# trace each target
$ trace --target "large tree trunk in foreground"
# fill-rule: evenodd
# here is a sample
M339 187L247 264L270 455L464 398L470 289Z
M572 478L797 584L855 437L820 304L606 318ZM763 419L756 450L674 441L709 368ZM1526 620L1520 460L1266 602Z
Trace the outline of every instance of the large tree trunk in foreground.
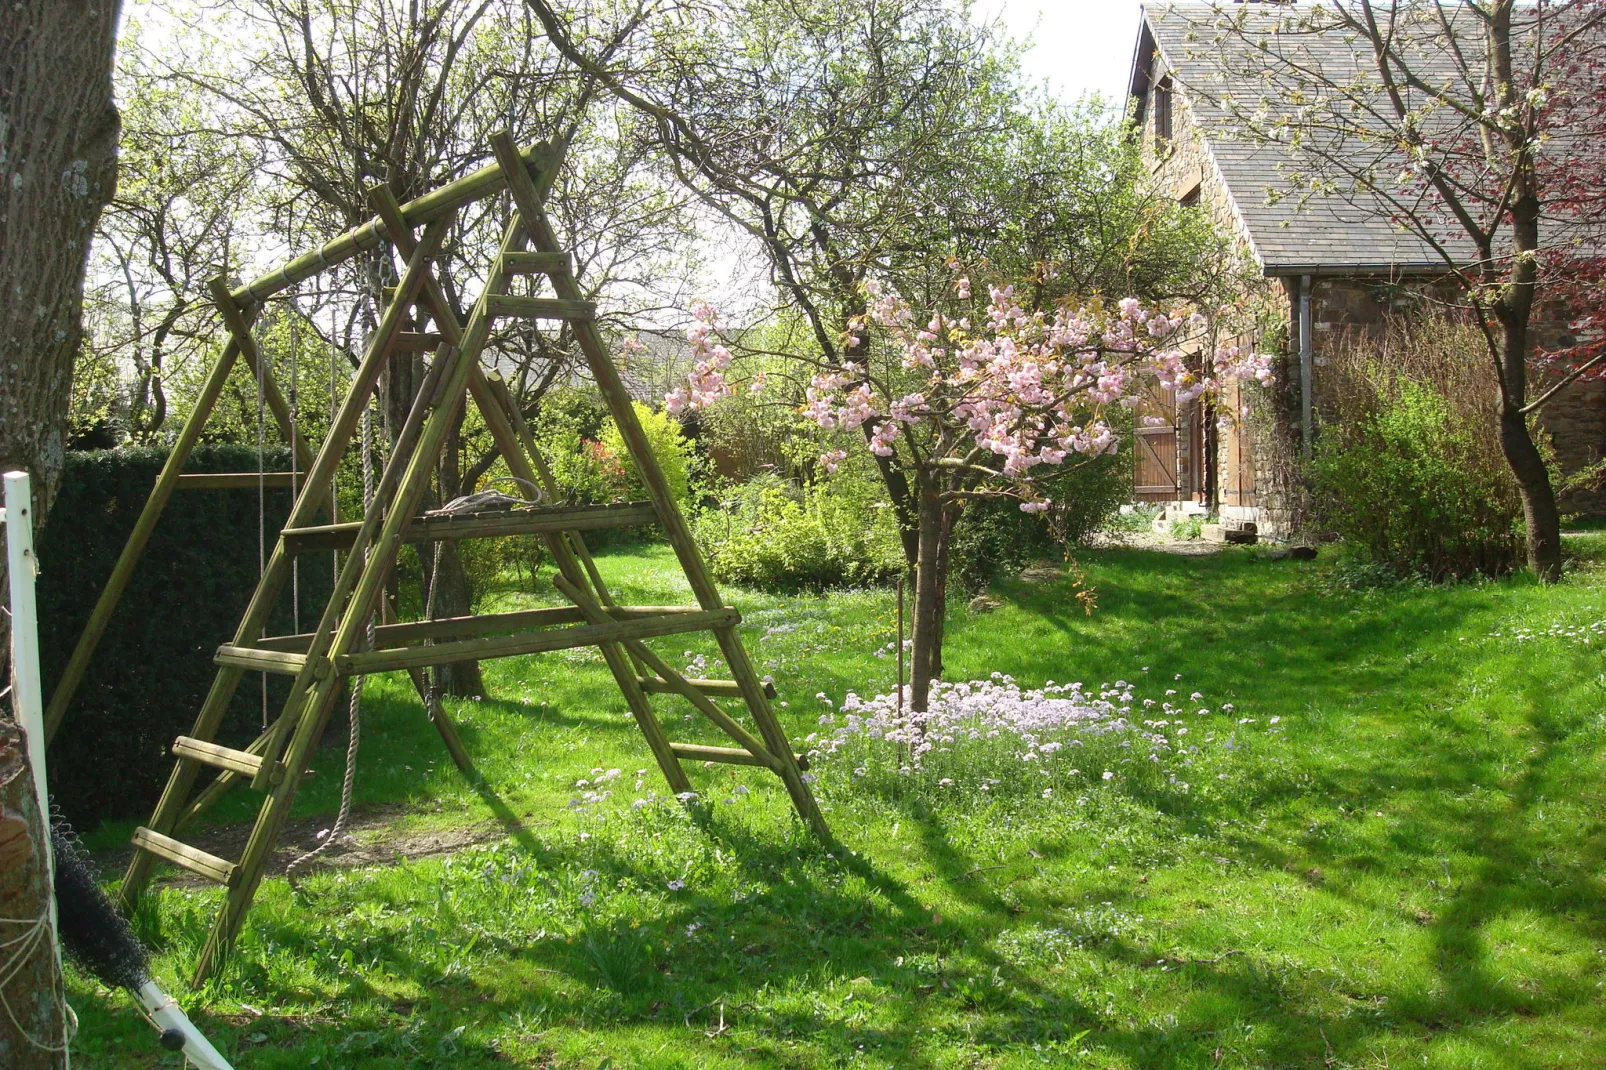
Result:
M43 1070L67 1065L64 1052L50 1050L62 1044L65 1000L56 964L53 933L44 917L49 900L49 875L44 846L48 840L45 821L38 807L23 732L14 724L0 719L0 915L8 919L0 925L0 941L8 942L0 962L15 973L0 985L0 996L13 1014L0 1013L0 1065L11 1070ZM43 932L34 930L36 923L45 925Z
M0 471L23 469L33 476L36 525L42 525L60 479L74 359L80 344L84 271L96 222L114 190L118 118L112 98L111 73L118 17L116 0L8 0L0 19ZM49 892L42 847L47 833L36 803L20 730L0 721L0 850L27 847L27 854L0 860L0 918L33 919L43 915ZM54 956L47 941L35 950L2 992L13 1014L0 1014L0 1066L20 1070L64 1066L65 1056L37 1044L60 1044L63 1008ZM9 630L0 622L0 650L9 651ZM0 940L14 939L21 927L8 923ZM0 592L6 589L0 565Z
M25 469L33 475L40 523L54 494L61 470L74 358L79 348L83 280L94 227L114 188L118 117L112 99L111 70L118 6L113 0L25 0L6 3L0 34L0 295L0 469Z

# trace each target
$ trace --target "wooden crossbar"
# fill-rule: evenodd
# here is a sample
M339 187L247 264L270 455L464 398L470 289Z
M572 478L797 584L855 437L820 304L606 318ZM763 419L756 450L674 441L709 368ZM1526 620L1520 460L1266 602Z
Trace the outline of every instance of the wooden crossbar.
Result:
M735 609L715 612L695 611L658 615L602 625L591 625L468 639L428 646L369 651L338 656L335 660L337 670L343 675L367 674L466 661L488 660L501 657L601 645L633 638L642 639L734 626L741 618Z
M505 254L503 258L503 268L511 274L568 274L571 270L571 258L567 252L540 252L522 251Z
M185 736L179 736L173 745L172 752L177 757L191 759L218 768L253 777L257 775L262 765L262 756Z
M595 303L591 301L525 297L509 295L496 295L487 300L488 310L492 316L521 317L556 320L591 320L595 318L596 309Z
M298 481L296 473L273 471L260 473L184 473L179 475L177 485L178 490L226 490L291 489Z
M144 827L135 829L132 840L135 847L167 860L201 876L227 886L233 885L239 867L234 863Z
M740 699L743 695L740 686L736 681L690 678L684 681L708 698ZM641 677L638 682L645 692L659 694L680 694L679 689L667 681L653 677ZM767 697L776 698L776 693L773 684L764 682L763 686Z
M433 352L440 346L442 340L440 335L435 334L412 332L401 332L398 336L392 351Z
M386 238L395 242L399 236L377 215L368 221L340 235L321 246L232 291L232 297L244 309L254 308L273 295L365 251L377 248ZM400 206L399 215L406 228L446 218L462 206L482 199L507 188L506 170L493 163ZM523 162L535 165L544 175L553 173L565 154L566 145L542 142L515 152Z
M381 625L375 628L374 649L392 649L423 641L453 640L526 631L543 627L584 622L586 618L578 607L562 606L537 609ZM632 605L612 607L610 611L616 618L623 620L679 613L699 612L696 607ZM254 645L257 650L305 652L311 644L313 632L291 635L265 637Z
M296 676L307 662L307 654L258 649L234 644L221 644L214 657L215 664L250 671L257 671Z
M414 543L579 530L619 529L655 524L658 516L650 503L635 502L605 505L522 507L496 513L467 516L417 517L402 533L403 542ZM284 529L285 548L292 553L350 549L361 526L359 521L338 524Z
M673 742L670 747L679 757L690 760L761 767L769 767L772 761L741 748L732 748ZM804 756L794 754L793 759L800 770L808 770L809 764Z

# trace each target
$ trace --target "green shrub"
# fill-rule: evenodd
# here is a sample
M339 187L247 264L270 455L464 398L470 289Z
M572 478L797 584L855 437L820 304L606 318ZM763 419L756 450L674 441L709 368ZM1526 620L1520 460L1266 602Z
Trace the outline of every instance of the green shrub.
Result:
M1454 414L1450 402L1435 387L1378 366L1369 373L1375 401L1372 411L1330 428L1320 441L1312 469L1318 509L1326 525L1365 551L1371 561L1401 577L1418 574L1434 581L1504 573L1516 565L1524 547L1517 527L1521 507L1508 469L1477 439L1476 432Z
M1195 540L1203 537L1204 518L1200 515L1191 515L1186 517L1170 520L1168 526L1168 533L1172 538L1182 540Z
M564 500L574 503L599 503L648 497L615 423L582 394L568 390L542 409L532 428ZM683 501L688 498L699 467L695 449L676 419L636 401L634 411L674 496Z
M1124 453L1100 457L1069 467L1043 483L1044 493L1054 505L1044 514L1024 514L1014 500L981 500L968 505L956 523L951 541L951 582L965 592L981 590L997 575L1018 570L1040 559L1062 557L1069 549L1105 527L1131 495L1130 457Z
M70 819L87 829L103 818L148 816L172 763L168 751L175 737L188 731L216 672L212 653L233 637L258 577L258 494L242 490L184 491L174 494L137 566L54 742L51 769L52 795ZM53 688L166 459L165 449L132 448L68 453L59 492L40 537L39 609L42 670L47 691ZM220 741L242 747L259 731L261 691L256 676L247 675L227 712ZM300 629L310 630L329 593L330 567L328 554L305 554L299 559ZM202 446L191 456L186 471L255 471L256 450L239 446ZM289 492L269 490L262 501L268 549L289 512ZM286 589L269 624L270 635L294 631L291 591ZM269 715L277 716L288 682L281 677L269 681ZM268 471L286 468L289 451L279 448L265 457Z
M655 410L638 401L632 403L638 421L672 494L677 500L686 501L697 469L697 457L678 420L663 411ZM600 464L609 468L618 493L632 499L645 499L647 494L615 422L610 418L603 426L597 444Z
M1098 530L1105 532L1119 534L1140 534L1153 532L1155 521L1164 509L1159 505L1142 502L1121 506L1107 518Z
M798 486L768 473L729 490L715 507L702 510L694 518L694 533L719 581L780 592L860 585L884 580L901 568L902 554L896 524L872 476L844 469L826 481Z

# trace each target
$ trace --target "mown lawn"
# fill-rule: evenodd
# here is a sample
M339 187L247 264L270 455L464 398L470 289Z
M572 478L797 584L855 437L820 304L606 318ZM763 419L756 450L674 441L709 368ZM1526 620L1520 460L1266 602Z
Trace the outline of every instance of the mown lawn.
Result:
M1098 609L1086 616L1067 581L998 584L999 611L950 618L948 678L1010 673L1024 683L1132 680L1206 695L1194 738L1211 740L1184 789L1102 755L1114 778L1057 767L1050 791L944 789L822 765L816 787L843 846L828 850L801 833L768 774L729 767L692 770L704 802L632 804L664 788L597 655L586 651L488 665L489 698L454 707L485 783L465 786L400 681L375 681L367 705L359 804L408 808L394 832L518 817L524 825L504 840L441 859L315 876L299 900L280 879L267 882L226 975L185 1001L241 1069L313 1067L1449 1067L1546 1068L1606 1065L1606 901L1603 897L1603 638L1578 628L1606 618L1606 574L1583 569L1551 591L1526 582L1360 593L1332 585L1328 561L1300 565L1241 550L1206 558L1109 550L1081 555ZM750 651L775 679L794 736L820 731L821 701L891 688L892 596L874 591L784 599L735 591ZM122 997L75 979L79 1067L174 1066ZM179 992L218 901L213 890L169 886L139 923L160 950L159 971ZM604 554L600 562L624 602L690 601L667 552L646 548ZM305 815L334 811L344 740L332 739L297 805ZM580 781L617 767L607 800L574 808ZM718 741L663 698L672 736ZM713 644L670 639L657 645L676 662ZM239 821L253 800L241 794L218 817ZM547 600L509 590L505 604Z

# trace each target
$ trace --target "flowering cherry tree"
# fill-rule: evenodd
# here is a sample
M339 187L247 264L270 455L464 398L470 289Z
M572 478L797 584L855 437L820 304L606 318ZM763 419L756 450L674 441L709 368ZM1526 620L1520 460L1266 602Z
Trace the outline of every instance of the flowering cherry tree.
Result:
M1224 323L1187 308L1151 308L1130 297L1112 305L1098 302L1028 311L1010 284L992 285L981 300L966 276L958 276L941 306L918 311L905 298L870 281L866 285L866 313L852 321L845 349L867 355L842 367L820 370L810 378L803 413L824 431L867 431L868 449L903 472L914 493L917 542L911 688L912 709L926 710L931 680L939 674L950 531L961 509L979 498L1008 498L1028 513L1047 511L1054 505L1041 486L1046 476L1119 449L1122 429L1153 386L1175 391L1180 402L1216 395L1228 379L1270 380L1270 360L1234 346L1207 346ZM703 408L735 392L729 350L718 341L717 313L700 303L688 335L697 359L688 381L665 399L672 413ZM833 471L847 451L833 448L819 458L826 472Z

